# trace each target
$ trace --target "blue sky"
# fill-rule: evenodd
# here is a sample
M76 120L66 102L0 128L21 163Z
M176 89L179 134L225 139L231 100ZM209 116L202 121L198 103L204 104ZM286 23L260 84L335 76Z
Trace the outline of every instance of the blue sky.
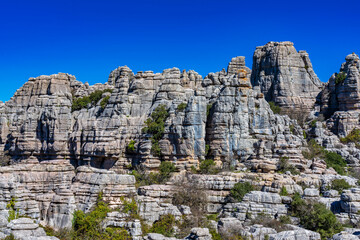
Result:
M163 0L141 1L91 1L62 0L32 1L0 0L0 100L7 101L19 87L23 85L29 77L64 72L75 75L78 80L92 84L99 82L106 82L110 71L121 65L127 65L134 71L151 70L158 72L174 66L183 69L192 69L204 76L208 73L218 71L226 67L233 56L245 56L247 64L251 69L253 53L256 47L263 45L270 41L293 41L296 49L308 51L316 73L322 81L327 81L331 74L338 70L346 55L353 52L360 54L360 19L359 15L360 5L359 0L332 1L288 1L212 1L188 0L179 1Z

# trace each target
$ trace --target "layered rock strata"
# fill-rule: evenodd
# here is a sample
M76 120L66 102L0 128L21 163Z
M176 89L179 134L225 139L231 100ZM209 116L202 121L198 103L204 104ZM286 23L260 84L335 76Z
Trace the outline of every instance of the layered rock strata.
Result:
M253 63L251 81L254 86L260 86L261 92L264 93L266 100L275 102L278 105L285 109L295 108L297 110L310 111L314 105L317 95L322 89L322 84L314 72L308 53L305 51L296 51L292 42L270 42L265 45L260 47L257 47L253 57Z

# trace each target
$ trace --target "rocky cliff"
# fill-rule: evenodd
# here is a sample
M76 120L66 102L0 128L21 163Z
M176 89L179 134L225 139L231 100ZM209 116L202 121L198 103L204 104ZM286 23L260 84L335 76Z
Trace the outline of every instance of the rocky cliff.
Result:
M260 47L257 47L253 57L253 63L251 81L254 86L260 86L261 91L263 92L267 101L272 101L284 108L290 108L301 109L307 111L311 110L316 100L317 95L322 89L322 84L315 73L312 66L308 53L304 51L297 52L292 42L270 42L265 45Z
M358 183L348 166L359 167L360 151L354 143L347 143L340 139L359 127L359 57L355 54L348 55L338 74L334 74L324 88L314 72L308 54L304 51L297 52L291 42L270 43L255 50L253 69L246 67L244 57L234 57L226 69L203 77L194 71L181 71L177 68L165 69L161 74L150 71L134 73L126 65L111 72L106 83L91 85L76 80L74 76L62 73L29 79L9 101L0 105L0 153L3 165L0 169L0 238L11 234L20 239L30 237L48 239L39 223L57 230L74 228L72 223L78 211L90 213L103 201L107 209L100 226L105 229L122 229L134 239L172 239L159 234L158 228L145 228L163 221L164 216L173 216L176 222L169 235L184 236L188 239L211 239L218 233L226 240L229 234L257 239L320 239L325 232L312 228L304 229L301 216L294 216L292 201L299 195L305 201L322 203L330 209L336 221L358 225ZM305 116L309 112L326 115L326 120L319 118L299 125L296 119L274 113L268 102L273 101L285 110L298 111ZM234 191L247 182L252 186L237 199ZM333 182L339 181L352 189L339 192ZM354 236L354 231L348 230L333 237ZM273 225L282 223L281 228Z

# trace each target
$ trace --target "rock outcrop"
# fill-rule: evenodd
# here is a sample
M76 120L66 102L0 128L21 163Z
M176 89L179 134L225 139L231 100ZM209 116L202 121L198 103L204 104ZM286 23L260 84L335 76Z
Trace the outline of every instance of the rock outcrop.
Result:
M265 100L274 102L278 105L285 109L295 108L296 110L307 111L311 111L317 96L322 89L322 84L314 72L308 53L305 51L301 51L297 52L292 42L270 42L265 45L260 47L257 47L253 57L253 63L251 81L254 86L260 86L261 92L265 94Z

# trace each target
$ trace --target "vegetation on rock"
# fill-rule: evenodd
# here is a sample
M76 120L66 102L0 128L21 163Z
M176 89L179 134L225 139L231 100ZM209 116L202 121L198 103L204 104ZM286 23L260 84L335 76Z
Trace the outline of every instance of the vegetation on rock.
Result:
M232 189L230 191L230 196L236 200L240 202L242 201L245 194L254 190L254 188L252 184L248 182L238 182L240 183L236 183Z
M89 104L92 106L96 106L97 103L102 99L102 95L106 92L112 93L112 89L106 89L104 90L97 90L92 93L88 96L86 96L79 98L74 99L72 105L72 112L80 110L84 108L87 108ZM106 107L107 102L109 98L109 95L102 100L100 104L103 109ZM107 98L107 100L104 99Z
M15 205L16 201L15 197L11 197L10 201L9 202L6 206L6 207L8 210L8 219L9 223L10 221L18 218L19 216L19 214L17 210L15 210Z
M335 84L337 85L343 83L345 81L347 74L343 72L339 72L341 73L336 74L335 80Z
M289 163L289 157L287 157L283 156L282 158L281 156L278 165L278 170L276 170L280 173L284 173L288 171L289 171L294 175L298 175L300 173L298 169L295 169L297 168L290 164Z
M161 234L167 237L172 237L174 234L174 227L176 223L175 217L173 215L169 214L168 214L160 217L160 219L154 223L150 229L150 232L157 233Z
M308 202L302 199L299 193L296 193L293 197L293 201L292 201L290 210L294 216L300 218L300 224L307 229L320 233L322 239L326 239L331 237L342 230L342 225L338 221L335 216L324 204L320 203Z
M220 171L219 170L216 166L216 163L211 159L206 159L202 161L201 161L199 166L199 170L197 172L201 174L216 174Z
M126 147L126 153L130 154L134 154L136 151L135 146L136 142L135 140L131 140L130 142Z
M349 143L351 142L356 144L354 145L358 148L360 148L360 129L356 129L356 128L352 130L346 137L342 138L340 138L340 141L345 144Z
M268 101L271 110L272 110L274 114L280 114L281 112L281 107L275 104L275 102L271 101L269 103Z
M152 113L150 118L148 118L145 122L146 127L142 128L142 132L147 134L151 134L152 148L152 153L157 156L161 156L161 149L159 145L159 142L163 137L165 129L165 122L169 115L165 105L158 105Z
M347 165L345 160L339 154L325 150L323 147L316 143L315 139L311 139L308 143L308 150L302 152L303 156L308 159L320 158L325 160L326 163L328 168L331 167L339 174L343 175L346 173L346 169Z
M166 161L162 161L159 167L159 173L156 173L152 172L148 173L139 169L137 170L133 170L131 174L135 176L136 182L136 187L149 185L156 184L162 184L169 180L170 176L171 178L171 173L176 171L176 167L173 163Z
M331 189L337 190L340 194L341 194L343 190L351 188L352 186L343 179L334 179L331 183Z
M177 111L180 112L184 111L187 106L187 103L180 103L177 107Z

